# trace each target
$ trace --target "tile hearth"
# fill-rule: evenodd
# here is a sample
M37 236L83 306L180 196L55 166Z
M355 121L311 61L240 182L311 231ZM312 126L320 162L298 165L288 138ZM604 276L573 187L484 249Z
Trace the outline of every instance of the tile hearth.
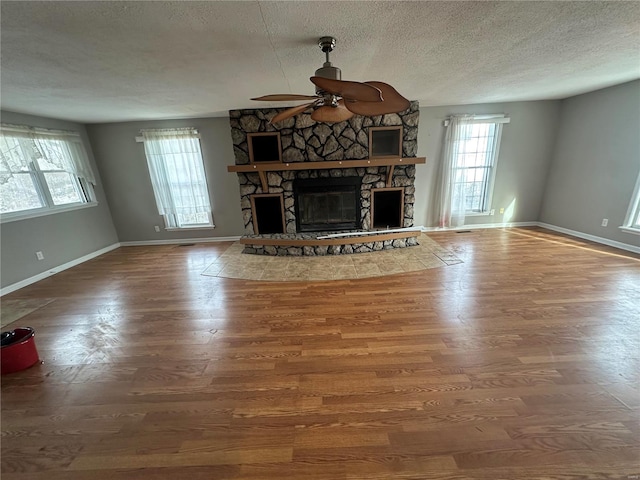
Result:
M267 256L247 254L242 253L244 246L237 242L232 245L204 271L202 275L251 280L274 281L294 281L335 280L365 278L417 271L462 263L453 253L443 248L423 233L418 238L419 245L407 248L359 254L306 257L282 256Z

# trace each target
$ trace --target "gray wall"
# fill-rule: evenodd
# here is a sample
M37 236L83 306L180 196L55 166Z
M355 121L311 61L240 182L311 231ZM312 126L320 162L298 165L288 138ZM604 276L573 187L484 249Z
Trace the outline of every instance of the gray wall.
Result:
M437 212L433 208L440 164L442 147L445 132L444 121L450 114L507 114L512 122L504 125L497 167L491 208L495 208L495 215L468 216L465 221L466 225L537 221L542 202L546 180L556 136L560 106L560 101L537 101L456 106L424 107L420 108L420 119L417 155L427 157L427 165L418 165L416 171L416 196L414 224L430 227L437 226ZM499 215L499 208L505 208L505 214Z
M0 262L0 283L3 288L119 242L118 241L98 172L84 126L75 123L2 111L1 116L2 122L47 128L78 131L82 137L99 184L95 188L98 206L5 223L0 226L1 255ZM37 261L35 251L43 251L44 260Z
M82 135L98 178L96 193L99 205L95 207L3 224L0 229L1 251L0 286L5 287L118 242L221 237L243 235L243 229L237 176L226 171L226 166L234 164L234 159L228 118L208 118L90 125L86 127L74 123L2 111L2 121L48 128L78 130ZM504 126L492 205L497 215L468 217L466 224L539 221L633 245L640 243L637 236L620 231L640 167L640 80L564 100L421 108L417 155L427 157L427 164L416 167L415 225L435 226L437 222L433 206L444 131L443 120L452 113L505 113L511 117L511 123ZM162 217L157 213L142 144L134 140L140 129L178 127L197 127L201 133L201 142L216 226L215 230L165 231ZM511 216L499 215L499 209L514 206ZM44 251L45 261L36 261L35 251ZM602 218L609 218L609 227L600 227ZM155 224L161 226L161 233L154 232Z
M640 80L570 98L562 101L557 144L553 156L540 217L540 221L557 226L633 245L640 245L640 237L618 230L624 220L640 168ZM609 218L608 227L601 227L602 218Z
M87 125L87 129L103 180L113 219L120 242L237 236L242 235L244 231L240 206L239 184L236 173L227 173L226 166L235 164L228 118L187 119ZM212 230L165 231L163 218L157 211L143 145L135 140L141 129L195 127L200 131L202 151L216 228ZM158 233L153 230L156 225L162 230Z
M234 163L228 118L203 118L165 121L88 125L87 129L102 175L120 241L136 241L240 235L244 234L236 175L227 173L226 166ZM505 113L511 117L511 124L504 125L493 198L494 216L469 216L466 224L482 224L533 221L538 219L548 170L556 135L560 101L541 101L459 106L421 107L417 155L427 157L427 164L416 166L416 198L414 225L437 226L437 216L433 209L440 157L445 130L443 122L451 113ZM180 232L154 232L154 225L163 226L162 218L157 213L142 144L134 142L141 128L163 128L195 125L201 132L201 142L212 198L216 228L213 232L207 230ZM499 215L499 208L505 208L507 213Z

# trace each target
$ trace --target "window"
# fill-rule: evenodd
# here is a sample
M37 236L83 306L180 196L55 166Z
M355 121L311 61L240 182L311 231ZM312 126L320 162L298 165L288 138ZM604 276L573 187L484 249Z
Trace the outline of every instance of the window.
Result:
M461 133L456 150L457 159L453 167L453 175L458 186L463 191L465 214L484 213L490 210L490 203L496 162L501 130L501 124L491 123L472 123L461 127Z
M54 131L21 126L3 124L0 128L0 212L4 221L52 213L94 202L93 184L95 184L95 178L90 166L80 136L75 132Z
M465 215L484 214L490 212L493 186L503 123L508 123L509 119L501 115L454 115L444 124L449 127L446 132L439 187L439 226L446 227L464 225Z
M145 130L141 132L155 198L159 214L163 216L167 229L201 228L214 227L198 132L195 128L183 129Z
M625 221L621 229L630 233L640 234L640 173L639 173L634 191L627 213Z

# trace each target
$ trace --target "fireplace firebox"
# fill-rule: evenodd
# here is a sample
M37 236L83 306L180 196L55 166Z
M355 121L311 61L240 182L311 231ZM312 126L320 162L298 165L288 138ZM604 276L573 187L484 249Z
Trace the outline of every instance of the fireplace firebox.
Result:
M360 199L361 177L339 177L332 178L296 179L293 184L296 219L296 228L298 232L330 231L360 229Z

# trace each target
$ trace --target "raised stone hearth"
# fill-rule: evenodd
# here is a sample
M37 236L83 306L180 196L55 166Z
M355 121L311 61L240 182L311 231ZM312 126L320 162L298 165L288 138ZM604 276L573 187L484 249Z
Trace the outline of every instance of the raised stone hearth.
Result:
M334 232L322 232L291 234L251 235L242 236L241 242L245 247L243 251L245 253L280 256L286 255L297 256L316 256L364 253L414 246L418 244L416 238L420 233L417 231L399 232L394 234L378 235L349 235L328 239L321 239L317 237L324 237Z

